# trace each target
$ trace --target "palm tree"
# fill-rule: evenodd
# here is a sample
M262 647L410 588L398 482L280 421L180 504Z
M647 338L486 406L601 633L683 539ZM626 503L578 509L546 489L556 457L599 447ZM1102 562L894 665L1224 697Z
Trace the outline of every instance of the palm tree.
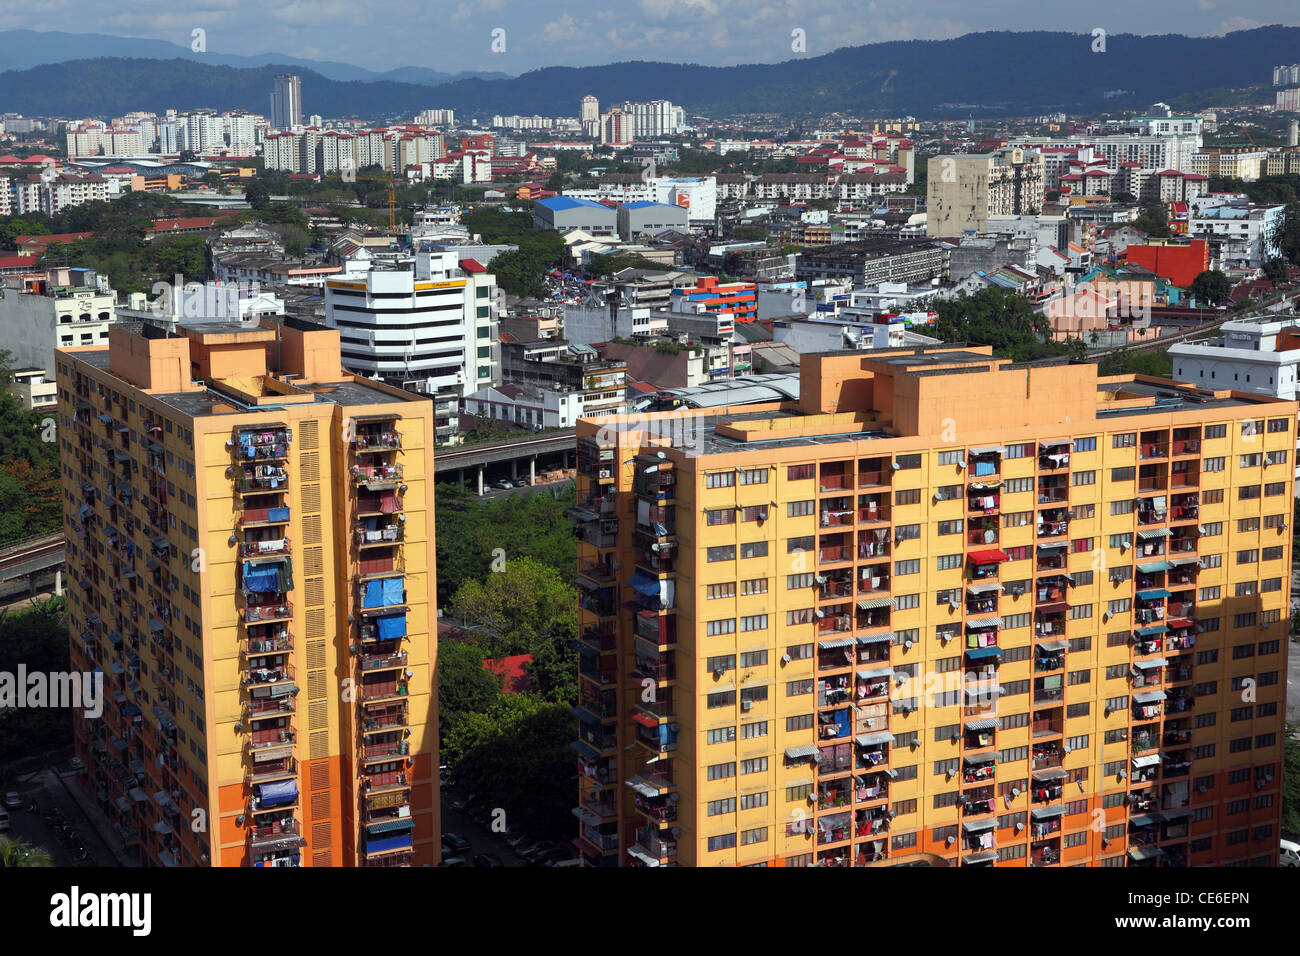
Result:
M52 857L47 852L24 841L5 840L0 840L0 868L21 867L53 867Z

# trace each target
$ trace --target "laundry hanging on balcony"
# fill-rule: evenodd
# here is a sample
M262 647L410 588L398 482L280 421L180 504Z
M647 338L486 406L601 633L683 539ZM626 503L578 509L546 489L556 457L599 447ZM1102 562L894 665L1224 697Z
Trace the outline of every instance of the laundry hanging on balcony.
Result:
M376 623L377 635L380 640L398 639L407 635L406 617L403 613L398 615L389 615L377 618Z

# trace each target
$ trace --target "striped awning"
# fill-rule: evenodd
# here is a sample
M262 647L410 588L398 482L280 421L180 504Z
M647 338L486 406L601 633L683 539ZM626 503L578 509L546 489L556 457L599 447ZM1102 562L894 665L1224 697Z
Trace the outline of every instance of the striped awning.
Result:
M869 679L881 677L892 677L894 670L892 667L885 667L858 671L857 676L863 679Z
M995 580L991 582L982 582L972 583L967 586L968 593L975 594L982 594L986 593L999 592L1004 590L1003 585Z
M816 745L802 745L784 749L785 757L790 760L797 760L818 755L819 749Z
M871 746L881 744L892 744L895 738L891 732L884 731L858 736L854 739L859 746Z
M1159 754L1151 754L1132 758L1132 766L1135 770L1160 764L1160 758Z
M1004 624L1000 616L984 617L967 619L965 623L966 627L974 629L1001 628Z
M888 597L883 598L877 598L862 600L857 602L857 607L863 610L867 610L892 607L893 599Z
M858 636L856 640L857 644L862 645L867 645L892 642L894 636L892 632L885 632L877 634Z
M823 650L827 650L846 647L854 645L857 641L852 637L841 637L818 642L818 647Z
M1031 818L1035 820L1043 820L1052 819L1064 815L1066 809L1062 806L1054 806L1056 807L1035 808L1031 810Z
M995 718L986 718L964 722L964 728L968 731L996 730L999 725L999 719Z
M973 833L982 832L996 827L996 819L988 819L979 821L967 822L962 824L964 832Z
M1147 660L1142 660L1134 662L1134 666L1140 669L1145 669L1165 666L1169 663L1168 660L1162 657L1158 657Z
M1068 771L1062 768L1050 768L1045 770L1035 771L1031 775L1034 781L1051 781L1063 779L1068 776Z
M1136 693L1132 695L1133 702L1141 704L1145 704L1158 702L1166 700L1167 696L1163 690L1154 690Z
M1170 561L1160 561L1136 565L1139 572L1146 573L1155 573L1168 570L1173 566Z
M1159 528L1155 529L1139 529L1137 535L1139 539L1148 540L1171 536L1172 532L1166 528Z

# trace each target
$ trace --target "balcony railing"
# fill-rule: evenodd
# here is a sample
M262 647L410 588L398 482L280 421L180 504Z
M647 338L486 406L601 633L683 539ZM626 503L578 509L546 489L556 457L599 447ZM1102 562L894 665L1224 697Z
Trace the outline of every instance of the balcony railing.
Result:
M247 540L239 543L239 556L248 557L288 553L291 549L291 542L288 536L278 538L257 540Z
M388 483L395 483L401 481L404 470L402 464L384 464L386 465L354 466L349 470L352 480L355 484L362 485Z
M360 659L360 667L363 672L371 672L405 667L407 660L407 652L401 651L399 652L385 655L373 654L361 654Z
M241 610L241 615L245 623L257 623L290 619L293 615L292 604L287 602L273 604L261 605L249 605Z

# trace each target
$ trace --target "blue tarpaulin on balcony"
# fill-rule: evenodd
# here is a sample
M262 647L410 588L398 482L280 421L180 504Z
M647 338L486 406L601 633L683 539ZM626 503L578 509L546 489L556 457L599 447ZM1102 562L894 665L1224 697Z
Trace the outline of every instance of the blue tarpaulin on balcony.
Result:
M660 592L660 583L658 579L648 575L638 570L630 579L629 584L639 593L646 596L658 596Z
M243 588L245 592L261 593L266 592L272 592L277 590L278 574L277 566L273 564L256 565L245 562L243 569Z
M1171 592L1165 589L1158 589L1151 589L1138 591L1136 596L1142 600L1157 600L1167 598L1171 596Z
M395 639L405 636L407 632L405 614L382 616L376 619L378 637L383 640Z
M288 507L268 508L268 516L267 520L273 522L290 521L290 510Z
M298 794L297 781L293 779L260 785L261 806L266 808L290 804L296 800Z
M1155 625L1138 629L1135 633L1139 636L1146 637L1166 633L1168 629L1167 625Z
M367 582L363 602L363 609L379 607L400 605L403 599L404 589L404 579L400 577L374 580Z
M971 659L981 659L997 657L1001 656L1002 652L1000 648L996 647L978 647L966 649L966 656Z
M852 720L849 708L846 708L834 711L834 723L837 729L837 737L848 738L852 732Z
M405 848L410 848L412 844L412 834L408 832L397 836L376 840L366 839L366 853L372 853Z

